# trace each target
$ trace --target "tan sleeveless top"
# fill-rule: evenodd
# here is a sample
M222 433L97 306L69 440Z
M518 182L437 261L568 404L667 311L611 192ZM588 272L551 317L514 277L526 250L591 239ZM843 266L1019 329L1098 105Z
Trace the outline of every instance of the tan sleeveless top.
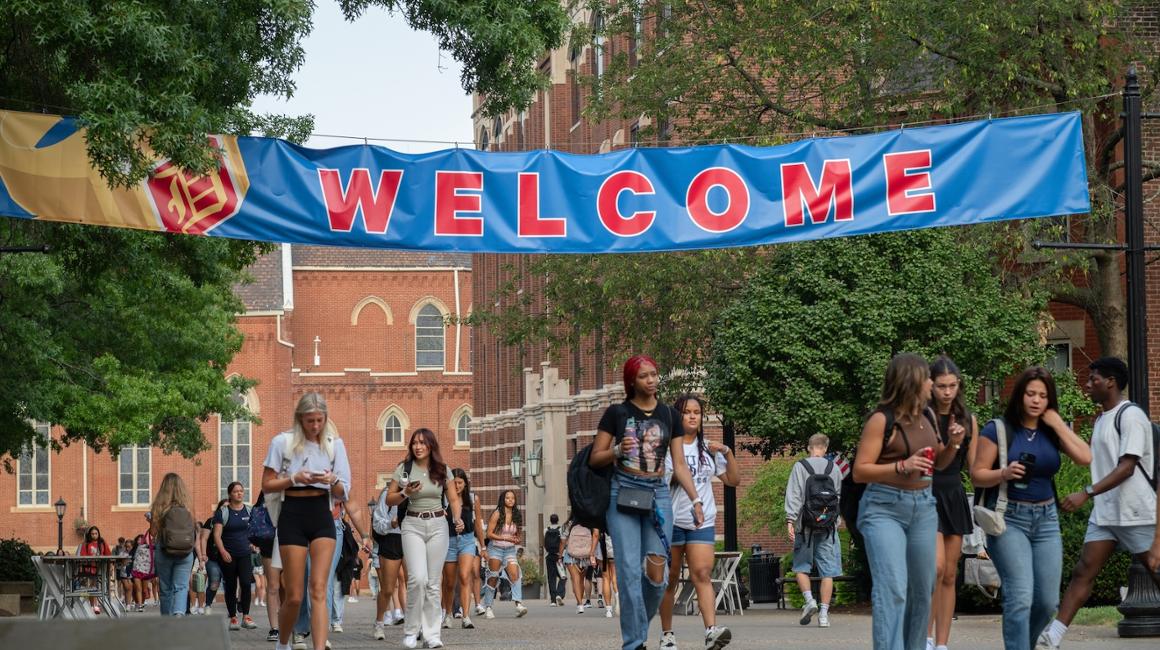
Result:
M878 464L890 464L911 457L919 450L925 447L931 447L937 452L939 447L937 433L933 425L927 417L919 415L913 422L909 416L896 416L894 430L885 432L886 440L880 453ZM930 481L919 480L917 472L912 472L909 481L906 477L898 476L896 481L889 481L893 485L915 487L930 486Z

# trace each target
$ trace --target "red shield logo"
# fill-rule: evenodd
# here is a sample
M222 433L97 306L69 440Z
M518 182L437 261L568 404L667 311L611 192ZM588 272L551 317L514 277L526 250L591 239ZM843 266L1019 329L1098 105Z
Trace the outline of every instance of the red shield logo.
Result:
M248 185L243 163L233 138L223 148L222 138L215 136L210 138L213 145L224 151L225 155L219 155L219 171L207 176L192 175L177 167L167 160L160 163L144 183L154 211L161 225L166 231L188 234L204 234L238 212Z

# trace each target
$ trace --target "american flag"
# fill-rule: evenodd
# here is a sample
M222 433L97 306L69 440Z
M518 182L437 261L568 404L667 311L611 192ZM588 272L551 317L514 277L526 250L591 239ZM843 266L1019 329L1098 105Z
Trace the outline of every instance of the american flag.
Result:
M833 460L835 464L840 470L843 480L851 471L850 463L843 458L836 452L829 452L824 456L828 459Z

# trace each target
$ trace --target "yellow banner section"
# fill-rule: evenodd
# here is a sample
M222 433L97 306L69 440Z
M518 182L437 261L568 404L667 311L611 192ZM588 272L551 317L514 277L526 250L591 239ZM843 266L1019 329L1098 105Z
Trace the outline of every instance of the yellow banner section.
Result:
M221 151L221 170L211 176L193 176L178 169L165 160L158 160L150 177L131 188L111 188L89 162L83 128L77 128L73 120L57 116L0 111L0 192L6 189L8 196L0 195L0 202L9 202L29 216L50 220L200 235L237 210L250 184L234 137L212 136L211 140Z

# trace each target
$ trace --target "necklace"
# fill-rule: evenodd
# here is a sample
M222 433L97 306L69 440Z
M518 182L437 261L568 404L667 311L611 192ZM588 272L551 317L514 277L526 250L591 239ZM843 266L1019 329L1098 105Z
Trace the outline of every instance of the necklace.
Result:
M1031 431L1031 432L1027 437L1027 441L1030 442L1034 441L1038 433L1038 429L1028 429L1024 426L1024 432Z

